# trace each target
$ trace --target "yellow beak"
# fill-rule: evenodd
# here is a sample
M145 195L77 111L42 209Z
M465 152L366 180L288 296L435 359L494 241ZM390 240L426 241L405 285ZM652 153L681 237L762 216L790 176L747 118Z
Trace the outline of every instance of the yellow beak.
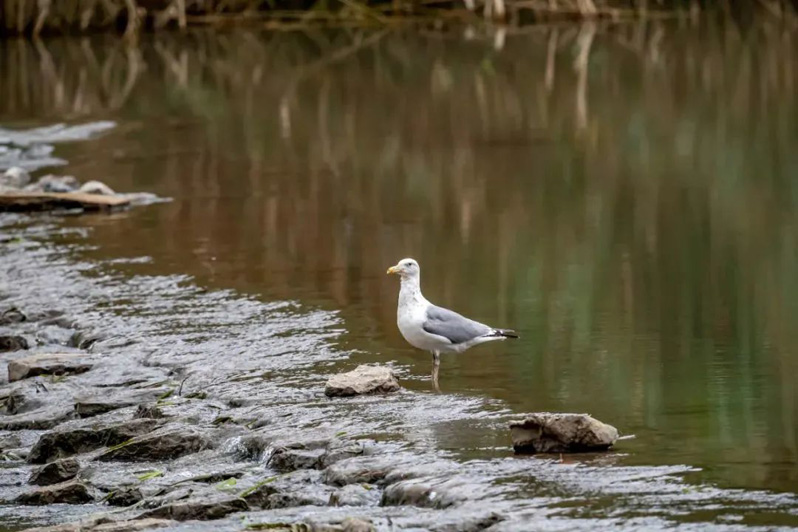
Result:
M388 269L386 273L389 274L394 274L398 273L398 269L394 266L393 266L389 268Z

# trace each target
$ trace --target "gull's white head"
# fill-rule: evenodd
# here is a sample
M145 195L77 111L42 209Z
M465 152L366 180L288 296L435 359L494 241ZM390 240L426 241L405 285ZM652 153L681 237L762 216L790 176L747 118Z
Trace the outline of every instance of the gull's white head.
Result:
M399 261L396 265L391 267L387 270L387 274L398 274L402 279L411 278L418 278L420 274L420 268L418 262L411 258L406 258Z

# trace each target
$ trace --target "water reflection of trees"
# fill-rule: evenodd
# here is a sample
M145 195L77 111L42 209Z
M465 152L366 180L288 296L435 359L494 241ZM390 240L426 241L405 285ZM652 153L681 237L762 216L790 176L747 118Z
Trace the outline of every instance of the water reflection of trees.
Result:
M520 325L533 351L499 361L487 352L483 360L508 374L502 395L522 403L533 385L536 398L553 398L547 407L624 413L618 424L651 427L671 435L676 429L662 413L685 410L690 428L678 445L735 459L755 455L764 465L739 473L746 483L796 482L795 474L767 465L796 459L798 400L793 384L798 365L793 296L798 263L796 219L796 78L795 35L778 26L735 27L640 23L634 25L507 29L501 39L475 31L467 42L454 35L354 31L217 35L199 32L147 41L132 49L101 38L10 43L0 50L0 112L7 117L120 117L122 131L84 149L76 145L73 159L92 177L108 177L121 189L152 189L184 199L151 215L162 247L226 278L254 286L264 283L276 296L293 297L298 286L330 295L340 306L367 305L377 316L372 327L393 335L394 288L377 279L386 265L411 252L426 266L425 279L439 301L493 322ZM105 234L137 234L134 226L121 223Z

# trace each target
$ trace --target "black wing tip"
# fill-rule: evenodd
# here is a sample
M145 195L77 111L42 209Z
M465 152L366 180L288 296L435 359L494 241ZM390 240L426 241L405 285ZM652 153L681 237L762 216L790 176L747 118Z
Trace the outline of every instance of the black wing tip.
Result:
M496 329L495 331L495 335L497 336L516 339L520 337L516 331L508 329Z

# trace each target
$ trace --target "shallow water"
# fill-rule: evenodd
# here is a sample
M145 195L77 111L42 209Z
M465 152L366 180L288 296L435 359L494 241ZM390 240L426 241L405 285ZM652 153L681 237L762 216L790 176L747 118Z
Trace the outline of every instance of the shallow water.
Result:
M103 181L120 191L149 190L174 201L111 215L47 219L52 228L30 236L46 248L14 249L14 280L67 276L68 283L42 284L41 291L90 323L158 349L174 346L160 363L179 367L204 384L241 377L236 393L250 401L273 401L277 392L252 375L273 377L290 402L306 406L324 373L362 361L394 363L413 393L395 404L375 402L351 409L300 407L304 424L352 424L360 435L407 442L419 460L458 470L442 476L472 494L488 484L483 504L514 515L521 531L532 513L549 527L665 527L672 523L796 526L794 497L798 484L798 339L793 328L798 312L792 296L798 265L797 196L790 178L798 174L795 35L764 22L750 27L674 23L538 28L502 35L458 35L429 32L205 33L148 37L135 49L104 38L4 43L0 65L0 116L6 129L112 120L117 126L92 140L57 145L51 154L69 164L45 169ZM429 355L407 348L395 327L396 279L385 277L385 268L406 255L420 260L426 297L488 323L519 330L521 340L483 346L442 361L441 396L429 394ZM622 442L607 463L574 465L512 459L501 423L511 414L538 410L586 411L638 438ZM409 528L465 510L455 508L430 517L416 510L383 517ZM235 391L220 384L220 399ZM122 345L119 353L142 352Z

